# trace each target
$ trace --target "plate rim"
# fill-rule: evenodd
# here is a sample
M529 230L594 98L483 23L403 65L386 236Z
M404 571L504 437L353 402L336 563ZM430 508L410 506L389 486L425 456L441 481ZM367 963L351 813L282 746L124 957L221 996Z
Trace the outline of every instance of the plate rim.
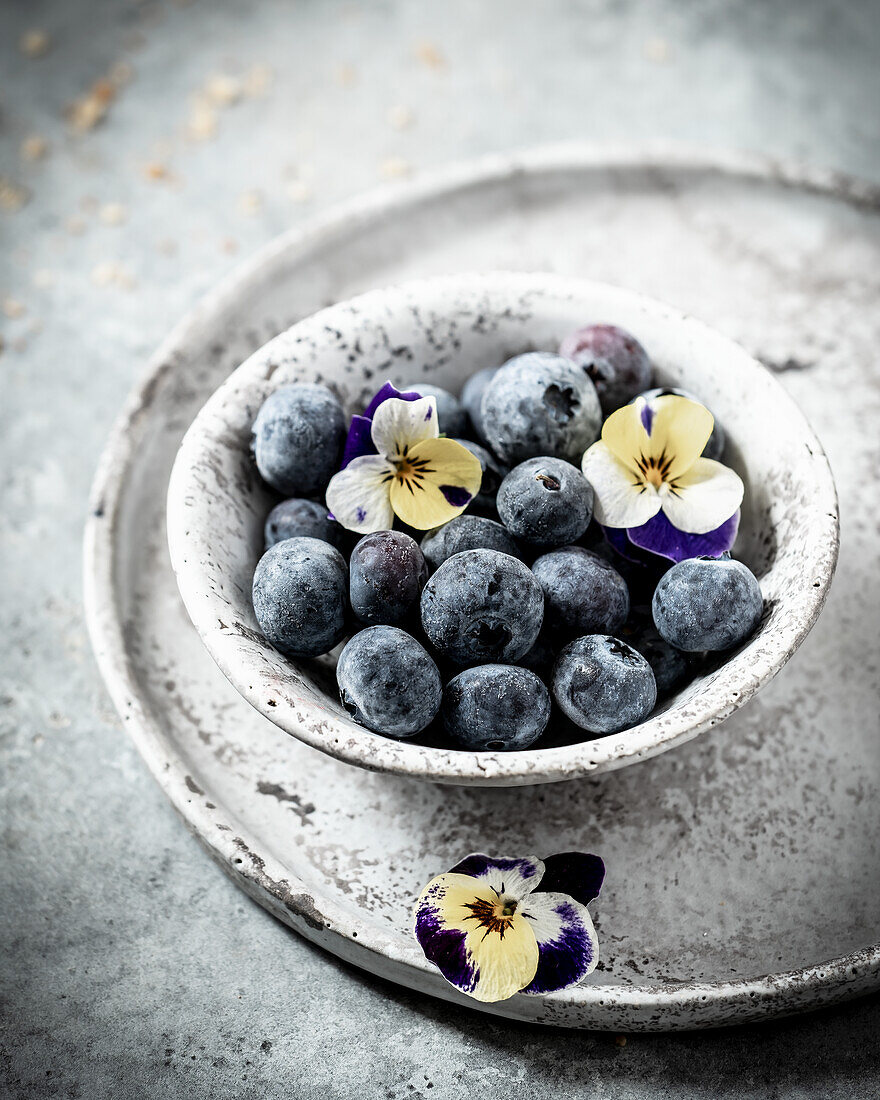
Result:
M121 495L137 451L135 440L160 386L175 370L177 350L235 299L246 283L280 263L300 257L395 209L406 209L474 187L553 172L650 171L717 175L814 193L875 212L880 208L880 187L868 180L830 170L725 150L710 152L669 144L614 148L568 143L509 153L494 154L440 168L415 181L383 186L334 206L304 226L290 229L269 241L231 271L176 324L152 356L117 417L98 462L90 494L83 546L83 599L85 619L97 665L112 700L138 750L175 809L213 858L248 894L305 937L355 965L413 989L484 1012L559 1026L656 1030L726 1025L786 1014L853 997L880 987L880 942L803 967L741 980L682 984L667 988L591 984L539 999L520 995L495 1005L479 1005L446 984L412 946L402 952L391 938L353 939L342 912L322 900L320 913L306 885L259 855L248 834L221 805L210 811L193 797L199 792L180 753L167 741L138 691L137 680L127 655L114 587L115 537L120 521ZM714 1017L700 1019L700 1009L719 1008ZM405 966L407 979L390 969Z

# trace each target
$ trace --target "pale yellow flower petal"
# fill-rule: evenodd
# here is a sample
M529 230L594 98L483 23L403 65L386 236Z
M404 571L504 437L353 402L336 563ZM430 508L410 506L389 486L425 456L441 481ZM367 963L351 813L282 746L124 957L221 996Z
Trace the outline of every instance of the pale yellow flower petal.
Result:
M641 398L611 414L603 426L601 439L621 462L641 476L651 476L650 471L660 472L665 480L671 480L685 472L700 456L714 427L714 417L704 406L687 398L675 395L665 395L648 402Z
M734 514L741 505L744 493L744 483L732 469L714 460L699 458L683 475L679 476L662 500L663 511L672 524L680 530L692 534L704 534L719 527Z
M600 440L589 448L583 456L582 465L583 473L594 489L594 516L597 522L605 526L618 528L637 527L651 519L661 508L661 499L654 487L638 480L636 474L616 457L604 442Z
M403 522L418 530L428 530L442 525L461 514L479 490L482 478L480 461L462 445L451 439L425 439L410 449L407 458L411 465L403 466L391 485L390 492L391 507Z
M486 883L467 875L451 873L439 876L428 884L416 905L416 934L430 958L433 954L431 949L433 937L458 933L461 937L461 953L444 952L444 957L435 959L447 979L477 1000L489 1003L506 999L530 984L537 970L539 957L537 940L530 924L519 911L500 921L487 920L480 915L492 911L498 903L498 894Z

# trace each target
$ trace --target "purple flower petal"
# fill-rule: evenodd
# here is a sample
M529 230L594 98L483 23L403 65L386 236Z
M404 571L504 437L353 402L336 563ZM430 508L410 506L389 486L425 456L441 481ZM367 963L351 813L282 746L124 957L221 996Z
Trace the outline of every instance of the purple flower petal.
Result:
M564 893L583 905L598 897L605 877L605 866L603 860L596 855L577 852L568 852L544 858L545 873L535 891L541 893L547 892Z
M392 398L401 400L412 401L420 399L420 394L413 392L402 392L396 389L390 382L386 382L377 393L364 411L363 416L369 420L371 420L379 406L387 400Z
M540 860L530 857L513 858L505 857L492 857L482 854L473 854L466 857L452 868L449 873L468 875L489 884L497 891L523 897L535 889L543 874L544 865Z
M340 469L345 469L354 459L365 455L377 453L371 437L371 420L356 413L352 418L345 444Z
M543 994L570 987L578 983L596 967L598 946L592 922L586 907L563 893L545 893L536 891L525 900L522 914L532 927L538 944L539 954L538 968L532 982L521 991L527 994Z
M365 455L377 453L371 434L372 419L381 404L392 398L409 401L420 400L420 394L413 392L400 392L390 382L386 382L372 399L363 414L355 414L352 418L345 444L340 469L344 469L356 458Z
M675 528L662 511L640 527L626 529L627 537L634 546L675 562L699 556L718 556L732 547L737 533L740 515L739 510L720 526L712 531L704 534L691 534Z
M646 400L641 408L641 422L648 436L651 435L654 413L650 403Z
M415 935L426 957L435 964L446 979L454 986L466 993L472 992L479 977L479 970L471 964L465 945L466 932L451 928L442 922L438 910L427 900L423 900L417 910L415 924Z

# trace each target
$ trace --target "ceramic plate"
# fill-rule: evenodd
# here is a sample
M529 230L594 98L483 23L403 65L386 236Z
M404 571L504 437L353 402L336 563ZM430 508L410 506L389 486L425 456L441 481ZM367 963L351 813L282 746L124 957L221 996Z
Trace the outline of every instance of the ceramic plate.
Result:
M877 724L877 605L876 348L880 342L880 220L876 195L866 186L747 163L705 164L685 157L605 156L567 149L485 162L354 204L264 250L188 317L161 348L113 434L99 469L87 532L86 599L94 648L115 703L155 776L211 853L247 892L306 937L361 967L410 987L466 1004L425 962L409 933L410 903L425 881L473 849L538 854L582 847L605 857L609 878L595 909L601 965L582 987L543 998L516 997L483 1010L556 1025L639 1030L709 1026L802 1010L880 987L880 947L877 943L880 752ZM164 502L172 459L193 416L224 377L269 337L322 306L369 288L423 275L503 268L558 271L625 285L669 302L734 337L778 373L824 442L841 496L842 563L822 618L783 674L712 736L630 769L552 787L477 790L435 786L351 768L292 740L250 708L213 665L180 603L165 546Z

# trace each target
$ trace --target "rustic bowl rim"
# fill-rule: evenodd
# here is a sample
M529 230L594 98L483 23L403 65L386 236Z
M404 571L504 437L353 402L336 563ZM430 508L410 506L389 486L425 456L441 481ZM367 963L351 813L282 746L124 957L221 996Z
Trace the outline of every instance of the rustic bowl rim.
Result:
M435 782L487 786L526 785L569 780L622 767L653 756L688 741L723 721L752 697L789 660L815 622L825 602L837 560L839 545L839 513L833 476L823 448L797 404L761 364L742 347L713 328L649 296L609 284L551 274L502 271L431 277L370 291L316 312L267 342L234 371L207 401L184 437L169 481L167 508L169 551L183 602L205 646L226 677L252 706L285 732L338 759L371 770ZM656 715L625 732L563 746L504 753L445 749L382 737L315 702L288 693L300 681L290 665L287 684L277 672L268 674L273 689L266 691L265 643L237 632L217 630L218 618L230 608L200 563L196 537L202 526L193 523L193 459L214 442L205 422L228 395L292 333L325 326L354 305L360 310L389 310L427 291L458 293L466 285L504 287L514 293L528 287L553 293L610 293L686 327L695 339L722 341L777 399L787 418L798 425L811 460L811 503L817 519L810 533L814 536L802 558L803 585L796 607L770 631L763 622L755 636L773 643L748 665L748 675L735 681L721 669L715 682L674 723L670 730L658 730ZM285 660L271 650L275 662ZM259 665L264 676L253 674Z

